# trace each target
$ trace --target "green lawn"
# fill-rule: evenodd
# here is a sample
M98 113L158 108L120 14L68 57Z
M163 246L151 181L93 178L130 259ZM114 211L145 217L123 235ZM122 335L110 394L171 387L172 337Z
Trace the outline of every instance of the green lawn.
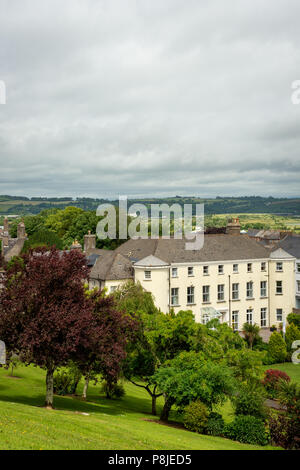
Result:
M55 410L47 410L42 407L44 400L44 383L45 373L38 368L30 367L22 367L15 370L19 378L8 378L8 372L0 367L0 449L109 449L113 450L124 449L181 450L204 449L268 449L272 447L261 447L242 444L225 439L195 434L185 430L146 421L153 418L150 413L150 401L146 392L130 384L126 384L126 396L120 400L108 400L99 396L99 386L90 386L88 402L82 402L79 398L63 397L55 397ZM230 414L230 407L224 406L225 417L228 421Z

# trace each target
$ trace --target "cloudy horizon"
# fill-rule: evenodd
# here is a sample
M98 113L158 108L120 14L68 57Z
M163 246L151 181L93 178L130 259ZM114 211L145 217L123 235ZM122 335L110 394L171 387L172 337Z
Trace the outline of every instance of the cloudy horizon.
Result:
M291 103L292 83L300 78L299 29L300 5L296 0L259 1L255 0L227 0L226 4L221 0L66 0L62 2L55 0L0 0L0 79L6 84L6 104L0 104L0 194L32 196L82 196L114 198L119 194L138 196L194 195L203 197L253 195L281 197L299 197L300 157L300 106Z

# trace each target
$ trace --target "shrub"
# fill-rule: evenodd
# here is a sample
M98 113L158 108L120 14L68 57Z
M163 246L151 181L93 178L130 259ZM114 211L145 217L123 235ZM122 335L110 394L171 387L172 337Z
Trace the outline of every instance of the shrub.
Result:
M245 385L240 387L238 391L237 395L232 398L233 406L235 411L235 415L253 416L260 419L265 420L267 416L267 410L264 404L265 397L262 392L259 388L250 387Z
M272 444L282 447L285 449L289 449L300 450L300 420L294 416L292 417L282 414L273 413L269 421L269 425L271 440Z
M265 371L265 375L263 380L263 384L267 392L269 397L274 398L278 397L279 385L281 380L288 382L290 381L290 377L284 372L280 370L274 369L267 369L269 370Z
M276 363L284 362L286 358L287 354L287 352L286 345L282 336L279 332L275 331L274 331L271 336L269 342L269 354L275 364Z
M105 394L107 398L111 399L112 398L117 398L115 399L122 398L126 394L124 386L120 383L110 383L106 381L103 381L101 386L100 393L101 393Z
M290 353L292 350L292 345L294 341L299 340L300 340L300 328L295 325L296 324L291 323L287 328L285 336L285 340L287 348L287 349Z
M191 431L199 433L205 433L206 431L209 415L208 409L206 405L200 401L195 401L186 406L184 410L184 416L183 420L185 428Z
M300 328L300 315L295 313L291 313L287 316L287 320L289 324L289 325L293 324L299 328Z
M220 414L215 412L211 412L209 415L206 427L206 433L209 435L218 436L222 436L224 432L225 424L223 418Z
M65 369L54 374L53 381L53 390L55 394L60 395L66 395L70 393L70 389L72 380L71 376Z
M225 434L228 438L244 443L259 445L267 445L269 442L269 436L265 428L264 422L260 419L253 416L246 416L240 415L235 417L234 421L226 426L225 430Z
M82 375L75 364L71 363L69 367L65 369L61 369L54 374L53 381L53 390L55 394L60 395L75 394L76 392L77 386L80 380Z

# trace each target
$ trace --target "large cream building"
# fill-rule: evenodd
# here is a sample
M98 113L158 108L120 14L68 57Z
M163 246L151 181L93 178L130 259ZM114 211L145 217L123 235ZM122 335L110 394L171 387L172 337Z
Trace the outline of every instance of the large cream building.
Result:
M236 330L241 330L244 322L255 323L263 329L268 329L273 325L279 326L295 306L295 258L281 248L268 249L246 235L240 234L238 220L229 226L226 234L205 235L203 249L191 251L185 249L185 240L171 239L131 239L114 251L90 250L90 257L95 256L91 273L91 286L107 287L110 293L129 279L133 279L153 294L157 306L165 313L174 308L175 314L181 310L192 310L197 322L205 322L212 317L218 317L222 322L226 322Z

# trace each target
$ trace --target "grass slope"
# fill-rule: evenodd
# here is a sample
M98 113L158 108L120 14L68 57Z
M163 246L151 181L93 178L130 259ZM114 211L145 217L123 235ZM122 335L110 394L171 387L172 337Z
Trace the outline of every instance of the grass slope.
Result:
M127 394L122 400L108 400L99 396L99 386L91 386L89 391L88 402L83 402L79 398L65 397L55 397L55 410L47 410L41 407L44 401L45 379L45 373L38 368L30 367L17 368L16 374L19 378L8 378L8 372L0 367L0 449L108 449L112 450L125 449L179 450L208 449L221 450L266 449L271 447L261 447L241 444L226 439L200 435L184 430L158 424L154 422L145 421L153 418L150 414L150 401L146 392L130 384L125 385Z

